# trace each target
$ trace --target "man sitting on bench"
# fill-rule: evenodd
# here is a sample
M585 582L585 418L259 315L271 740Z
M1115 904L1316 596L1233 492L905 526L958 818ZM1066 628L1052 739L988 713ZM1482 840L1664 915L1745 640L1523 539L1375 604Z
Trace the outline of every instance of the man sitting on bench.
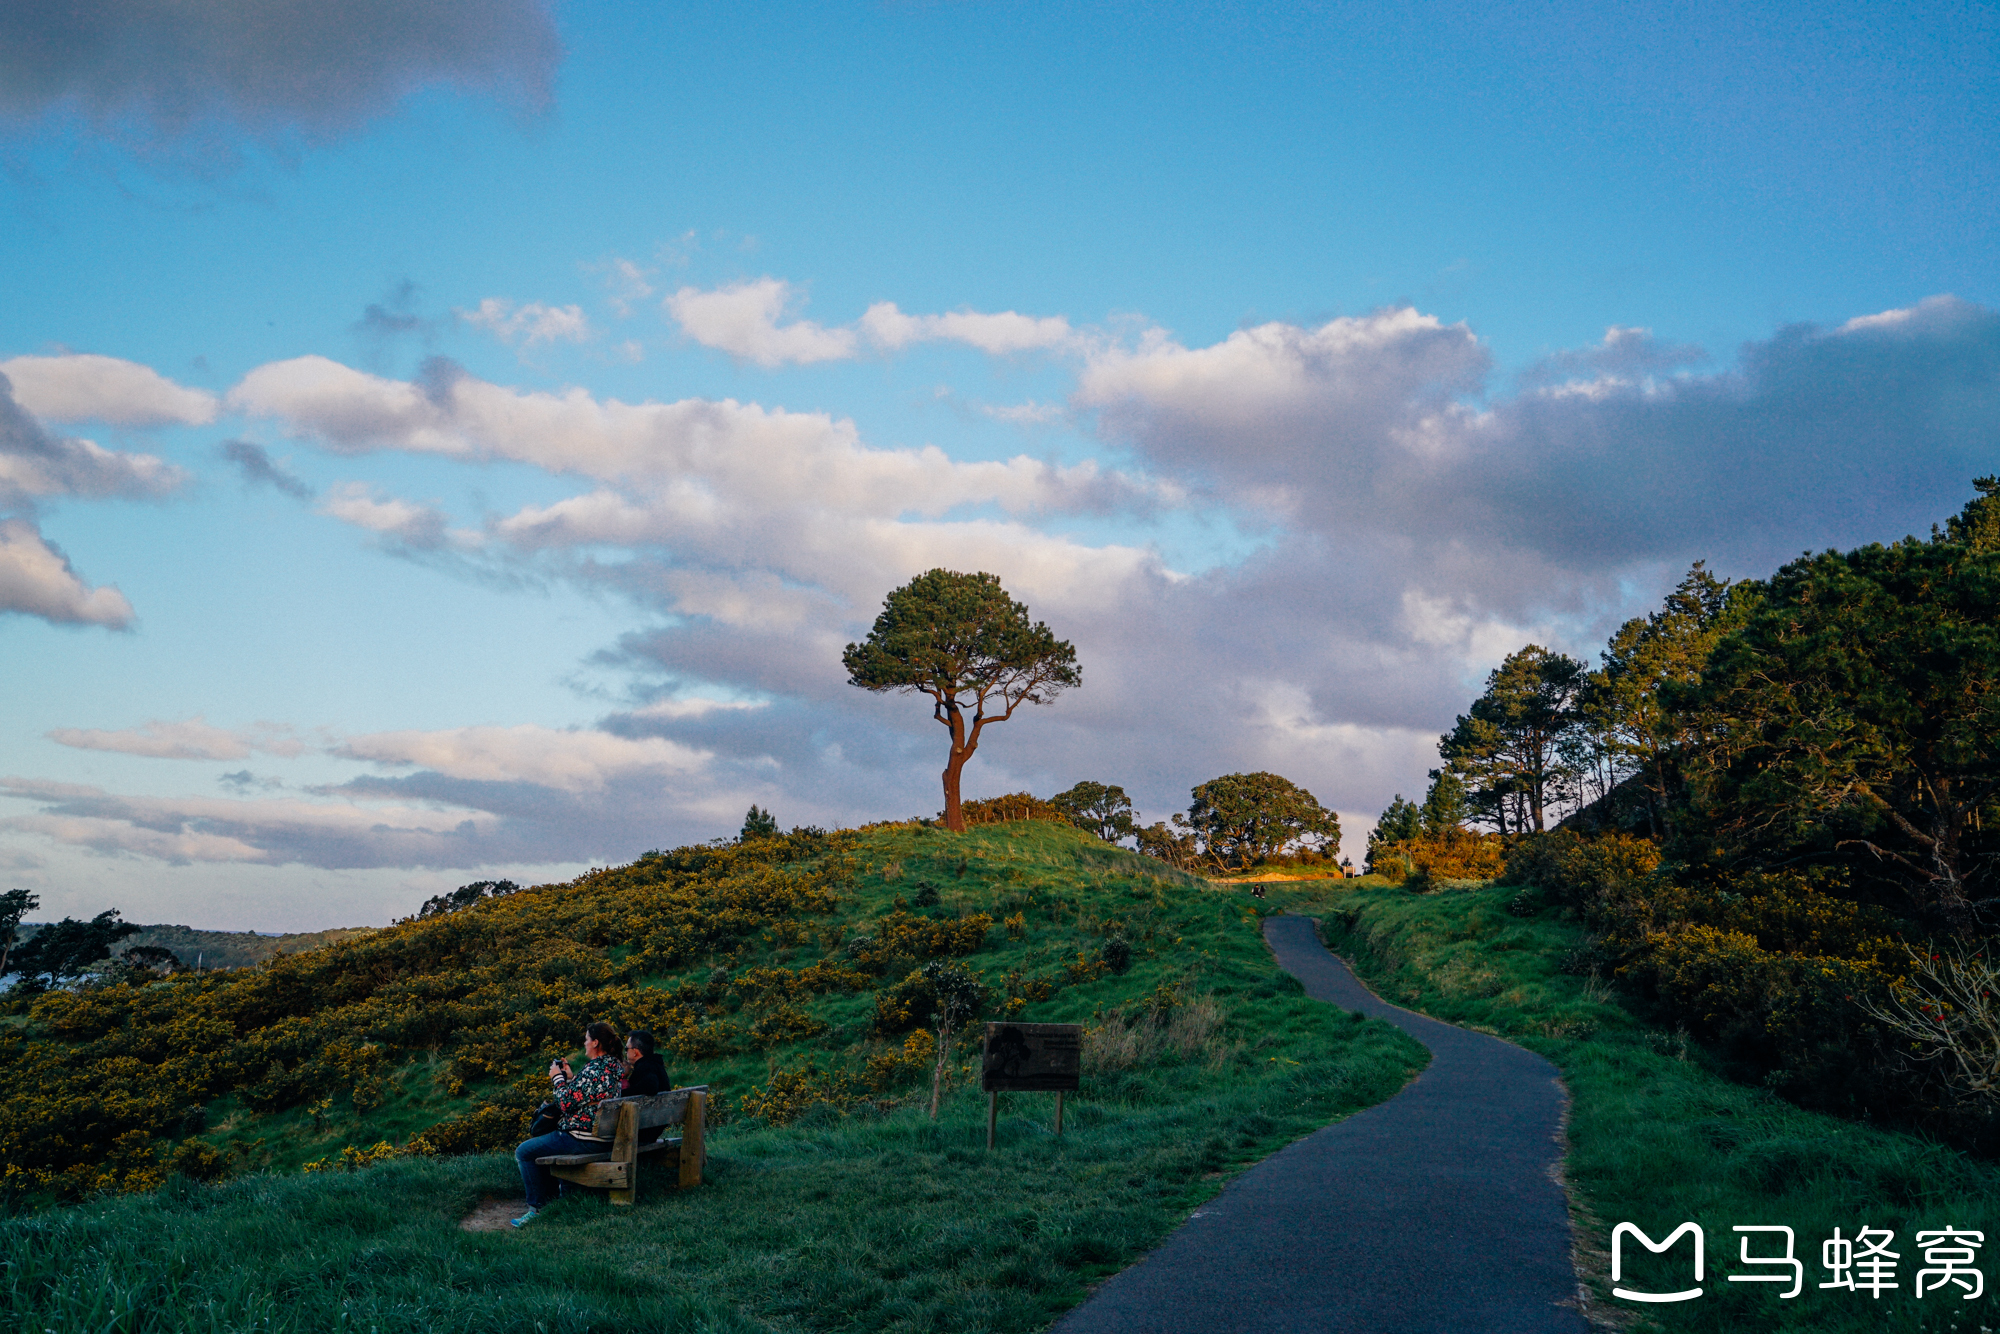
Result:
M655 1051L655 1039L648 1030L636 1030L626 1038L626 1072L623 1087L624 1096L647 1096L670 1091L674 1087L662 1059ZM640 1130L640 1143L652 1143L659 1138L665 1127L655 1126Z
M518 1146L516 1154L528 1202L526 1214L512 1220L513 1227L523 1227L557 1196L559 1183L550 1171L535 1161L542 1156L601 1152L603 1143L592 1134L597 1106L603 1099L620 1097L624 1070L617 1032L608 1023L594 1022L584 1032L585 1067L574 1074L564 1057L551 1062L549 1073L558 1106L558 1129L552 1133L534 1137Z

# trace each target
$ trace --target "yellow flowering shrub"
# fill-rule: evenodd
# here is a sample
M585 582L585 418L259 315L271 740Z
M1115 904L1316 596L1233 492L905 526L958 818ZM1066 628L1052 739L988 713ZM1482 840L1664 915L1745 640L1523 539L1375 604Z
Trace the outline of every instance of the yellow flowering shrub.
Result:
M0 1029L0 1188L74 1194L157 1185L168 1170L215 1167L188 1157L161 1163L155 1143L199 1130L206 1105L229 1096L254 1112L318 1106L339 1095L363 1111L384 1099L387 1077L415 1055L436 1055L447 1092L493 1082L525 1096L543 1091L540 1069L552 1055L572 1049L584 1024L603 1019L623 1031L648 1027L673 1056L691 1062L758 1042L794 1040L817 1030L796 999L868 985L867 975L841 964L752 969L732 982L647 985L649 978L746 948L774 926L824 914L853 868L840 836L795 835L742 847L692 847L501 898L250 968L53 991L32 1002L25 1026ZM521 1115L482 1107L417 1136L434 1153L493 1147ZM984 936L984 920L975 927L926 925L924 941L949 945ZM743 1002L748 1027L716 1015L717 1004L731 995Z

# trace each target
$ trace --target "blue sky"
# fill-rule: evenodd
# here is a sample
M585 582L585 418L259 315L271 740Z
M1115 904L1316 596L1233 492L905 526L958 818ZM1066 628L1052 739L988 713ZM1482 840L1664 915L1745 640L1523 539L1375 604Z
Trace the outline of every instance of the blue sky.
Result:
M1990 6L996 6L712 7L417 0L402 4L207 6L202 26L167 28L150 5L0 18L0 375L0 635L14 684L0 712L0 871L60 911L271 930L382 922L465 879L551 877L734 830L752 800L789 822L848 823L936 810L942 734L914 704L847 688L837 659L894 585L934 565L989 569L1080 650L1084 688L993 731L966 775L970 795L1120 781L1155 820L1217 773L1275 768L1341 811L1350 852L1391 793L1421 790L1435 740L1500 656L1532 638L1586 654L1697 559L1756 576L1800 549L1922 532L2000 463L2000 347L1995 238L2000 18Z

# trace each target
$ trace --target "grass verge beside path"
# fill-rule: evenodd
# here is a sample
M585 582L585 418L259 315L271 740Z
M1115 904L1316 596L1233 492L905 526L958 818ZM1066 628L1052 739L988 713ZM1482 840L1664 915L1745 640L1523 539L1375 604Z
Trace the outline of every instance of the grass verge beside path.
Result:
M864 867L814 928L864 930L929 876L944 885L945 911L1023 915L963 961L984 974L996 1005L1006 976L1049 971L1115 927L1133 947L1128 972L1087 968L1019 1017L1090 1025L1083 1091L1066 1103L1064 1137L1048 1133L1051 1097L1003 1094L999 1148L984 1150L986 1100L963 1067L937 1123L924 1115L925 1086L884 1102L821 1103L785 1127L738 1115L711 1130L707 1185L681 1195L660 1168L644 1169L637 1207L615 1209L597 1195L563 1200L521 1232L466 1233L457 1222L483 1200L520 1194L511 1155L393 1159L353 1172L262 1171L203 1187L175 1178L159 1192L106 1196L0 1220L0 1302L26 1329L174 1334L184 1331L459 1331L581 1334L585 1331L1035 1331L1084 1298L1089 1285L1142 1256L1235 1172L1327 1123L1393 1096L1425 1063L1422 1047L1392 1028L1308 999L1263 945L1255 901L1228 891L1158 881L1146 864L1064 831L1003 827L961 836L915 830L870 832L856 849ZM731 1086L779 1073L817 1045L822 1070L857 1066L881 1041L865 1037L872 995L816 1001L833 1026L809 1043L676 1066L676 1076ZM385 1126L394 1104L367 1114L352 1131L362 1145Z
M1567 1173L1578 1231L1580 1273L1591 1290L1593 1321L1620 1328L1704 1331L1977 1331L2000 1327L2000 1202L2000 1169L1924 1139L1812 1113L1716 1074L1697 1043L1647 1027L1598 979L1563 974L1560 961L1582 940L1580 929L1548 910L1528 919L1509 914L1516 888L1455 889L1419 895L1394 887L1320 889L1274 884L1269 902L1319 918L1323 936L1385 1000L1518 1042L1559 1065L1572 1098ZM1611 1297L1608 1249L1611 1227L1628 1220L1658 1241L1686 1220L1701 1225L1708 1245L1703 1297L1649 1307ZM1821 1245L1837 1228L1850 1240L1862 1226L1894 1229L1898 1287L1881 1295L1817 1287L1832 1276L1821 1264ZM1924 1260L1915 1233L1950 1226L1984 1232L1985 1296L1966 1302L1953 1287L1914 1298L1913 1281ZM1796 1299L1779 1299L1789 1284L1728 1282L1728 1275L1779 1271L1741 1263L1737 1225L1790 1225L1805 1285ZM1686 1240L1666 1257L1626 1244L1622 1287L1658 1293L1692 1286ZM1766 1233L1752 1241L1752 1256L1778 1255L1783 1238Z

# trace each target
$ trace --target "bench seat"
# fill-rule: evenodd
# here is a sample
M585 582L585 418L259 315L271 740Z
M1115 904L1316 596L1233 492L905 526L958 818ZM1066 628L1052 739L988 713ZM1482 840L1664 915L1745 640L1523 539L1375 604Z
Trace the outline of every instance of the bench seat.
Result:
M561 1180L608 1190L613 1204L635 1204L638 1160L642 1155L671 1153L663 1161L677 1166L680 1187L700 1186L705 1156L703 1145L707 1088L700 1086L657 1095L604 1100L597 1108L591 1133L608 1146L603 1152L541 1156L535 1161ZM650 1143L637 1142L641 1130L672 1126L682 1131L679 1138L662 1138Z
M570 1167L613 1160L613 1154L608 1151L600 1153L544 1156L536 1159L538 1165L553 1167ZM680 1139L663 1139L637 1145L636 1152L642 1155L672 1148L677 1150L682 1142Z

